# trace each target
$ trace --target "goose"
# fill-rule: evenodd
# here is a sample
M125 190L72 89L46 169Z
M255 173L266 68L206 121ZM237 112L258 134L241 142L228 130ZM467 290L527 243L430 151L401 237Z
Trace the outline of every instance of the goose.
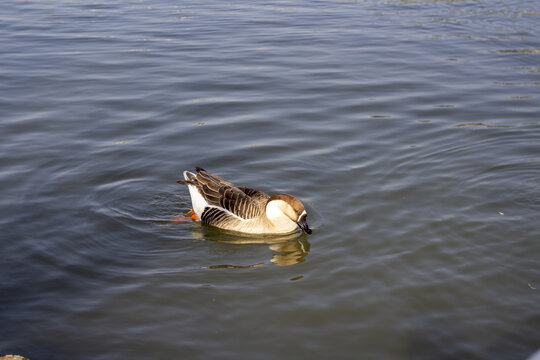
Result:
M307 234L313 233L306 221L307 213L301 201L293 196L281 193L270 196L261 191L245 187L238 187L222 178L207 171L197 166L195 174L189 171L183 171L184 180L178 180L177 183L187 185L189 190L192 203L191 219L200 220L207 224L221 229L250 234L284 234L294 232L298 227Z

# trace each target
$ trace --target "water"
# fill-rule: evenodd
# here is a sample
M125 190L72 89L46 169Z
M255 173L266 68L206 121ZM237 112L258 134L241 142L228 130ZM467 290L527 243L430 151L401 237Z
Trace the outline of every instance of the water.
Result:
M540 27L537 1L440 1L416 0L222 2L218 1L30 1L4 1L0 7L0 253L0 354L17 353L32 359L276 359L280 358L347 359L524 359L540 348L540 226L540 65ZM196 224L171 222L171 217L186 213L191 206L186 188L175 183L183 170L203 167L239 185L296 195L307 205L313 236L295 234L269 244L241 239Z

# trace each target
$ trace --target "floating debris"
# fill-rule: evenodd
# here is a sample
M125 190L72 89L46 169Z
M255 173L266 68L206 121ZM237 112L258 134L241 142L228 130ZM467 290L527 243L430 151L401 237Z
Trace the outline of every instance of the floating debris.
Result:
M493 125L481 123L463 123L453 126L456 127L475 126L480 126L488 128L509 128L513 126L509 125Z
M534 54L538 54L540 53L540 49L533 48L531 49L503 49L492 51L489 52L493 53L521 53Z
M217 265L207 266L203 266L200 268L207 269L221 269L225 268L230 269L244 269L257 267L262 266L265 264L263 263L257 263L259 264L247 265Z

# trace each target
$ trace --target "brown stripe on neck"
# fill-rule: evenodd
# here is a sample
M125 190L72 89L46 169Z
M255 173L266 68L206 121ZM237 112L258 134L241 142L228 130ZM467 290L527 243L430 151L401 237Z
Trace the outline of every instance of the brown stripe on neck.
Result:
M302 203L296 197L286 194L274 194L269 198L268 202L275 200L281 200L289 204L295 211L299 216L304 210L304 207Z

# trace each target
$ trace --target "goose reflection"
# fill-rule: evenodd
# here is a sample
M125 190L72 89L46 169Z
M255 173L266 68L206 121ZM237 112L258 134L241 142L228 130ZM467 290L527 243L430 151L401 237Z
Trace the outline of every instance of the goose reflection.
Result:
M288 266L297 264L305 261L305 259L308 254L310 249L310 245L307 240L307 236L304 232L296 239L286 242L274 244L269 245L270 250L276 252L272 255L271 262L279 266Z
M192 232L194 238L204 240L212 241L234 245L249 244L267 244L269 248L273 253L269 261L278 266L288 266L298 264L304 262L310 250L310 245L304 232L284 235L272 236L247 236L236 233L220 230L203 225L198 228L194 228ZM203 268L215 269L224 268L252 268L264 265L264 263L258 263L250 265L236 265L224 264L205 266Z

